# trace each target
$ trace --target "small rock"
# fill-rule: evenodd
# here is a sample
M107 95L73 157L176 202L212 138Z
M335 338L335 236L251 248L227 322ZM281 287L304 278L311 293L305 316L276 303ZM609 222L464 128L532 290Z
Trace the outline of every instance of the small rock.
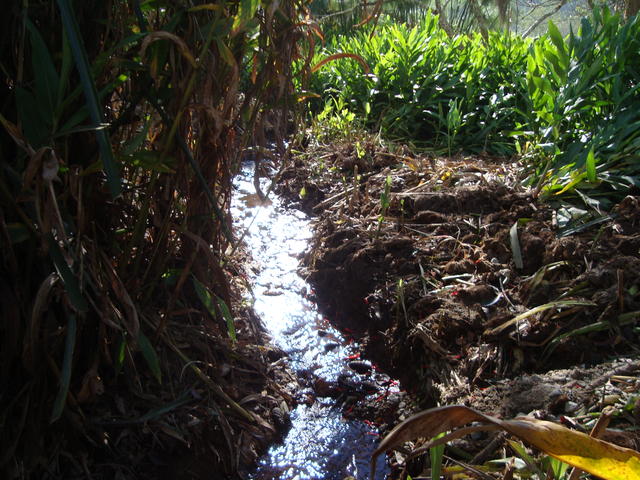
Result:
M262 292L262 295L267 296L279 296L284 294L284 292L280 290L266 290Z
M283 411L280 407L276 407L271 410L272 415L272 419L275 427L279 430L285 429L290 423L290 419L287 413Z
M349 369L350 368L360 374L366 374L370 372L372 367L370 363L363 361L359 361L356 360L348 362Z
M340 346L340 343L330 342L324 345L325 352L326 351L330 351L334 350Z
M318 397L335 397L339 395L340 391L337 386L333 383L321 378L317 378L313 383L313 389Z
M564 412L568 414L572 414L576 412L580 407L581 406L577 403L572 401L567 401L564 406Z

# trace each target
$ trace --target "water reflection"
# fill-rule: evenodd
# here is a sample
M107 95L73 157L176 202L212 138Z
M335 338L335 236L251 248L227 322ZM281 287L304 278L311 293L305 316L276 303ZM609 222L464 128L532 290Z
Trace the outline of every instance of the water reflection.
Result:
M251 167L247 166L235 182L236 192L232 208L236 230L249 229L245 240L260 270L252 279L255 298L254 307L272 336L275 344L289 354L291 364L294 369L308 371L328 381L335 381L347 368L345 359L356 352L356 346L347 344L340 332L330 326L307 297L310 287L296 272L300 256L306 247L311 235L308 217L300 212L284 209L276 197L271 204L261 205L253 192ZM282 444L274 446L260 461L258 469L251 478L255 480L270 479L294 480L317 479L340 480L349 475L362 479L368 478L368 462L378 440L376 432L363 422L344 420L335 399L318 399L310 406L301 403L291 414L292 426ZM384 478L384 466L380 466L376 478Z

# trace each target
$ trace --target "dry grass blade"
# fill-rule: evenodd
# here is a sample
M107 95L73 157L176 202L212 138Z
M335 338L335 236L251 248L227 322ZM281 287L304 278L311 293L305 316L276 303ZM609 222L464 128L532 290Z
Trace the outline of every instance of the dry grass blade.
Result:
M489 335L493 335L501 332L512 325L517 323L531 316L553 308L559 309L566 307L581 307L595 306L596 304L589 301L567 300L561 300L537 306L521 314L520 314L495 328L488 330L485 333Z
M178 36L169 32L163 31L156 31L147 35L143 41L140 50L140 56L144 57L146 51L150 44L159 40L170 40L178 46L180 52L193 68L197 68L197 63L187 44Z
M365 73L369 73L370 69L365 60L360 56L356 54L350 53L339 53L328 56L319 62L311 68L311 72L315 72L319 70L323 66L329 62L344 58L350 58L356 60L362 67Z

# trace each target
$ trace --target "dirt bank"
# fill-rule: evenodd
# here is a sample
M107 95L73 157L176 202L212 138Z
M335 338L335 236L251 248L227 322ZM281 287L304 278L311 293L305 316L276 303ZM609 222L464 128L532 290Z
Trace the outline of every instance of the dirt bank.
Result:
M639 339L636 323L640 318L640 197L628 196L607 215L583 224L567 204L542 203L518 183L519 164L501 159L473 157L439 158L412 155L405 149L392 152L371 140L360 144L346 143L308 151L281 174L279 190L295 205L316 215L314 244L305 259L305 270L320 304L325 306L329 318L343 328L349 329L364 346L366 356L401 380L403 387L414 394L421 407L464 402L493 414L529 413L531 409L526 403L496 410L483 395L495 395L490 389L504 380L536 382L529 374L564 369L581 371L633 353ZM587 402L568 392L567 400L589 409ZM553 412L563 414L565 402ZM606 377L605 367L596 371Z

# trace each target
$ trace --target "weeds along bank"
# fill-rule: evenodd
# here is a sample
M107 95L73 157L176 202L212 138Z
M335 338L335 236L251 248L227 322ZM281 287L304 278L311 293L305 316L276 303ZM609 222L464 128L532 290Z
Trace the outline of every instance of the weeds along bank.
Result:
M278 2L85 2L39 0L6 2L0 21L0 61L3 73L0 103L0 235L2 247L0 257L0 478L179 478L231 474L252 462L276 433L272 410L285 396L267 369L267 350L255 317L238 302L241 270L228 254L238 246L229 229L230 179L250 135L261 138L263 112L270 109L275 132L291 102L291 59L305 39L305 3L289 0ZM240 97L240 75L244 70L253 72ZM263 391L267 396L243 402L239 400Z
M438 153L451 154L459 151L503 156L520 155L523 166L529 174L528 183L549 194L581 192L592 203L603 202L604 209L612 206L600 197L603 192L618 198L639 182L640 166L640 73L636 67L640 51L640 20L636 17L626 22L606 10L594 10L592 17L583 19L579 30L564 38L551 22L547 34L535 39L523 38L507 33L491 32L486 41L478 34L449 37L439 25L437 17L429 14L414 28L381 20L374 32L365 28L349 36L331 36L316 54L315 64L330 55L345 53L357 55L359 61L343 58L326 64L313 75L308 90L320 96L311 103L316 113L324 111L324 116L355 114L354 118L368 128L380 132L384 138L405 141Z

